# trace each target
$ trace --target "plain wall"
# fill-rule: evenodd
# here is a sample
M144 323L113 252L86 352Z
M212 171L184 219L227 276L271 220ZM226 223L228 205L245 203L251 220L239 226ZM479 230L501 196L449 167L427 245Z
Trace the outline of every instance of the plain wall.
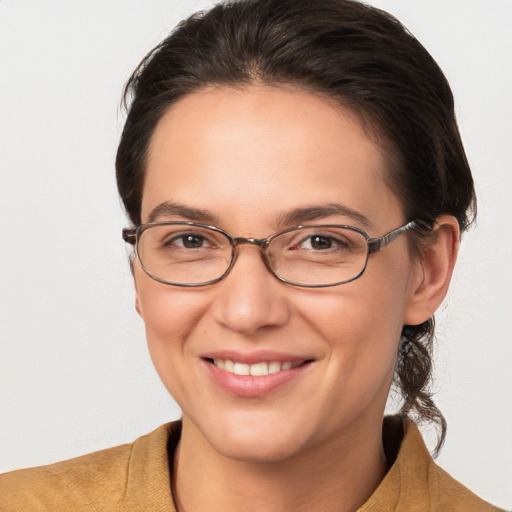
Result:
M133 307L133 287L120 230L127 224L115 190L114 156L124 117L118 105L122 86L137 62L184 16L212 4L208 1L136 0L1 0L0 13L0 472L52 462L129 441L180 415L179 410L160 383L147 354L143 326ZM484 498L502 506L512 507L512 371L512 271L512 206L512 127L512 2L508 0L373 0L372 4L394 13L426 46L444 70L453 87L461 131L473 169L479 201L478 226L465 237L448 300L438 316L436 401L448 419L448 438L438 462L454 476Z

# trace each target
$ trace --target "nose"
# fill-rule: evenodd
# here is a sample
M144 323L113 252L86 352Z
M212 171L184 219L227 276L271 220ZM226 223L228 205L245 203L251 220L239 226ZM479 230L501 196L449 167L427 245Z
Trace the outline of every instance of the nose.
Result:
M233 267L224 280L216 284L217 292L213 306L213 313L215 320L225 328L241 334L254 334L265 328L278 327L283 325L288 321L290 313L290 306L286 296L289 291L288 286L278 280L267 268L257 247L245 244L240 246L237 259Z

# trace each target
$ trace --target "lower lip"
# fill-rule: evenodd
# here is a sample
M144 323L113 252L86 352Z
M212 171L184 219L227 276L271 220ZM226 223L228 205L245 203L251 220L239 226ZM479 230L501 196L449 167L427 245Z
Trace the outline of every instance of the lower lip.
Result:
M211 377L223 390L233 395L249 398L254 398L266 396L278 388L293 381L303 373L312 363L307 362L296 368L262 376L238 375L227 372L216 366L208 360L203 360Z

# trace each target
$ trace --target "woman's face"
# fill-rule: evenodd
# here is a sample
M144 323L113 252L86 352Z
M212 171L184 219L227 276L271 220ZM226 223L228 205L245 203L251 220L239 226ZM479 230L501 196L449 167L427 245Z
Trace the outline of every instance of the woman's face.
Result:
M335 439L352 439L380 426L393 372L401 330L411 311L411 297L421 278L421 266L409 255L406 236L401 236L384 250L370 256L367 269L359 279L344 285L318 289L299 288L280 282L266 269L256 245L241 245L237 262L227 277L217 284L196 288L182 288L162 284L148 277L135 262L136 306L145 323L150 354L161 379L183 411L184 426L222 455L243 460L279 460L329 444ZM234 236L264 238L281 229L304 223L349 224L366 230L371 236L379 236L405 223L400 202L386 184L386 168L380 148L368 138L355 116L313 95L274 87L255 86L241 90L215 88L189 95L173 106L160 121L151 140L142 205L142 222L176 220L204 222L218 226ZM245 372L248 364L281 363L279 372L263 376L237 375L213 365L213 359L233 361L236 372ZM328 205L339 205L338 211L326 210Z

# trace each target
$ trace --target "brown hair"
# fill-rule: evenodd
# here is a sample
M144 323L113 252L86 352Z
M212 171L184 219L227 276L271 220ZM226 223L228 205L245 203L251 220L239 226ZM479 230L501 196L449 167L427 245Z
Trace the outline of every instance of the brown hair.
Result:
M127 83L124 98L128 114L118 149L116 164L118 189L131 222L137 226L141 221L141 203L148 146L157 123L170 106L184 96L210 85L241 87L257 82L269 85L290 84L321 95L357 113L385 151L388 158L390 186L401 200L406 220L417 220L422 227L411 236L414 247L421 246L421 238L427 238L439 214L450 214L457 218L462 231L468 228L476 211L473 181L455 120L453 96L448 83L439 67L422 45L392 15L353 0L239 0L226 2L186 19L160 44L144 58ZM436 452L441 448L445 436L446 421L432 399L431 388L434 323L433 318L420 325L407 325L403 328L394 381L402 396L401 414L414 416L417 421L427 420L436 423L440 429Z

